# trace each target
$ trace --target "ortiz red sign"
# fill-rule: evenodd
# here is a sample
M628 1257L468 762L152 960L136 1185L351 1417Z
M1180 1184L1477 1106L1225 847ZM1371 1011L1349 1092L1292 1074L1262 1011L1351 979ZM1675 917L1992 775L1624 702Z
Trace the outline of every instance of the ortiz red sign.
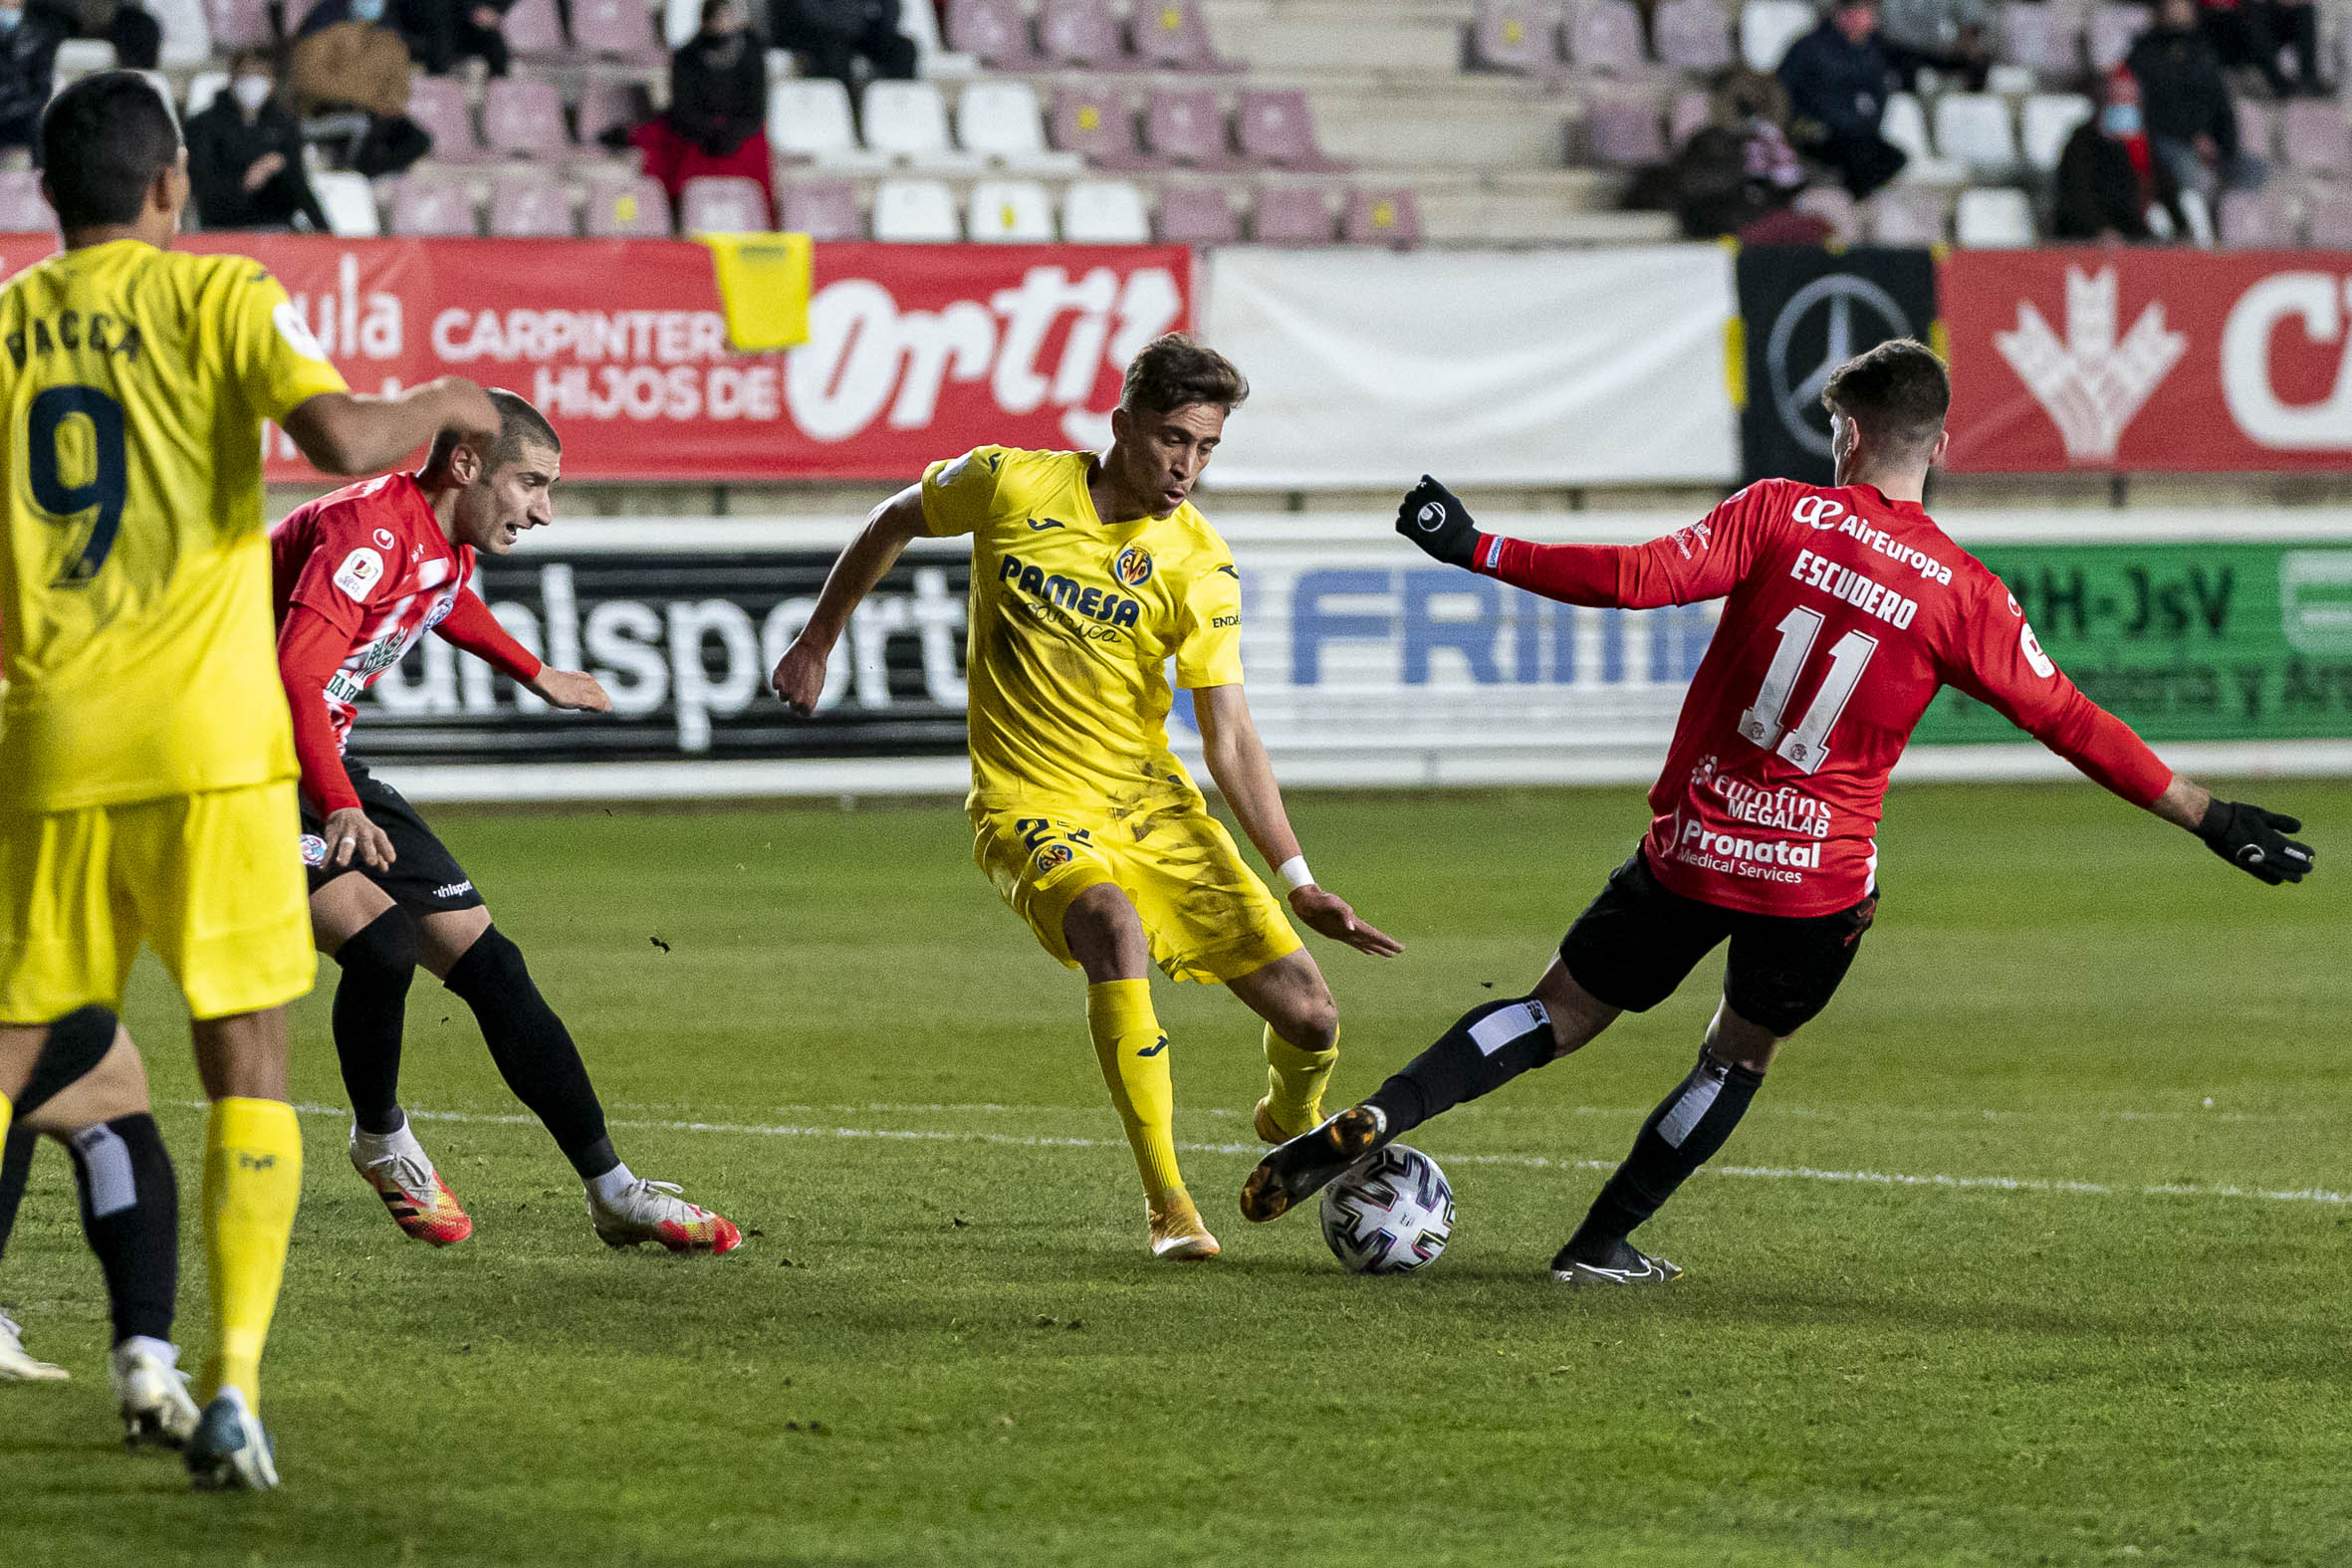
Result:
M185 249L250 254L273 271L354 389L373 392L454 372L530 395L564 433L568 477L606 480L913 479L928 462L986 443L1062 448L1105 443L1124 362L1149 339L1190 321L1191 257L1182 247L817 246L809 341L786 355L730 352L710 253L697 243L648 241L339 240L319 236L187 235ZM0 238L0 271L25 266L55 249L49 236ZM271 439L270 478L315 479L281 435Z
M1978 471L2040 472L2079 469L2202 471L2342 468L2352 450L2352 254L2316 252L2238 253L2044 250L1953 253L1938 267L1941 311L1949 333L1955 384L1950 467Z

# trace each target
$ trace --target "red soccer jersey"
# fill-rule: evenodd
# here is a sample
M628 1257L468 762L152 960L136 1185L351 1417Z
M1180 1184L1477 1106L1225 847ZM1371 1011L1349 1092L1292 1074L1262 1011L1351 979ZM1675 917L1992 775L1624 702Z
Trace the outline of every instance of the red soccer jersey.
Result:
M1654 818L1644 846L1653 873L1673 892L1725 908L1794 918L1834 913L1862 900L1875 882L1877 827L1889 773L1937 690L1949 684L1990 705L2115 793L2146 806L2170 784L2171 771L2127 727L2086 698L2041 650L2015 599L1996 575L1955 544L1915 503L1889 501L1872 486L1828 488L1767 479L1724 501L1704 521L1639 547L1545 546L1482 535L1475 568L1529 590L1573 603L1645 608L1728 596L1725 611L1682 707L1666 769L1649 796Z
M541 662L504 633L468 584L476 554L470 546L453 546L411 475L384 475L332 493L295 510L273 532L273 589L280 630L280 664L293 712L304 791L324 812L358 804L340 762L362 693L401 658L424 632L439 627L444 637L522 680L536 679Z

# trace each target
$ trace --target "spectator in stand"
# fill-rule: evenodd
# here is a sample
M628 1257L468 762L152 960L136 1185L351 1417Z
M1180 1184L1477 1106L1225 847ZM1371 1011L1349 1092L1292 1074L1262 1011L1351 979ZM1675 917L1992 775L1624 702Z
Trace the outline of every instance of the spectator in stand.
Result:
M1777 80L1742 65L1731 68L1714 79L1710 122L1683 141L1666 170L1666 204L1676 212L1685 238L1701 239L1748 233L1785 211L1806 182L1802 162L1786 138L1787 100Z
M510 58L501 27L504 13L514 0L379 0L374 5L358 0L321 0L304 18L296 37L301 38L348 20L363 20L389 27L400 36L413 63L429 75L450 75L464 57L482 57L493 76L506 75Z
M2199 11L2203 31L2225 67L2251 67L2259 73L2275 96L2282 98L2298 93L2325 93L2318 76L2316 7L2311 0L2201 0ZM2279 67L2281 46L2292 49L2297 65L2297 77L2291 81Z
M1848 191L1859 201L1891 180L1907 162L1905 154L1879 132L1889 89L1890 66L1879 39L1876 0L1840 0L1819 26L1790 46L1776 73L1790 100L1794 144L1835 168Z
M162 35L160 22L131 0L73 0L75 27L73 36L109 42L116 50L118 66L127 69L150 70L157 69Z
M853 68L858 58L866 59L872 78L906 80L915 77L916 55L913 42L899 30L901 0L773 0L771 13L777 30L777 45L801 55L806 75L835 78L854 91ZM921 5L932 0L912 0Z
M1984 91L1993 61L1986 41L1993 10L1986 0L1884 0L1880 44L1898 81L1905 91L1916 91L1918 74L1923 67L1935 70L1949 86L1972 92Z
M10 0L0 4L0 146L37 150L40 115L51 95L55 59L60 45L72 34L74 19L71 14L37 0L26 6Z
M626 140L640 150L644 171L663 184L675 204L688 180L702 176L742 176L756 180L765 194L773 222L774 200L770 146L764 130L767 85L764 42L751 30L740 0L704 0L699 33L672 53L669 109L628 131Z
M2267 173L2262 160L2244 151L2239 144L2237 121L2219 59L2199 28L2197 0L2162 0L2155 25L2135 42L2125 65L2139 85L2145 126L2153 154L2178 189L2195 190L2211 204L2223 187L2246 191L2259 187Z
M363 118L348 162L353 169L370 178L403 170L427 153L432 138L407 115L411 67L407 45L391 20L385 0L325 0L304 23L290 51L288 83L297 111L305 116L346 111ZM310 24L331 7L343 12L342 18L315 28Z
M185 124L189 174L198 215L207 230L306 228L324 234L330 227L305 173L300 123L277 96L275 73L268 50L248 47L232 57L230 86Z
M2119 69L2104 78L2100 112L2074 130L2062 151L2056 168L2052 237L2063 240L2113 240L2140 242L2188 234L2190 228L2178 205L2178 190L2167 168L2156 157L2144 125L2139 84L2128 70ZM2168 235L2159 236L2148 219L2152 207L2163 212Z

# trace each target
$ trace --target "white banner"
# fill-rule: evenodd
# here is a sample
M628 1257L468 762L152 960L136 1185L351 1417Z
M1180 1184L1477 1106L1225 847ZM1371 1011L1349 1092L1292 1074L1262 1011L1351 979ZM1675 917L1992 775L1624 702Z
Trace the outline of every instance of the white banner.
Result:
M1721 246L1693 245L1535 253L1218 250L1209 267L1204 336L1249 375L1253 397L1234 417L1206 482L1213 488L1287 489L1406 487L1424 470L1457 485L1553 485L1734 480L1740 470L1736 419L1726 375L1727 327L1735 312L1733 255Z

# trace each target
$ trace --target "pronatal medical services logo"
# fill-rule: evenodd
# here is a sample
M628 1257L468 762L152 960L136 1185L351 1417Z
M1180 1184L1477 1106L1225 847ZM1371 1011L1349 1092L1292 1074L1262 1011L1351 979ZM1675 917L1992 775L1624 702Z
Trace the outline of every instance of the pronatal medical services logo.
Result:
M2162 303L2149 303L2119 338L2118 276L2113 266L2089 276L2069 266L2066 275L2066 328L2063 341L2031 302L2019 301L2015 330L1994 334L1997 348L2057 426L2069 461L2106 461L2114 459L2123 432L2186 351L2188 337L2167 328Z

